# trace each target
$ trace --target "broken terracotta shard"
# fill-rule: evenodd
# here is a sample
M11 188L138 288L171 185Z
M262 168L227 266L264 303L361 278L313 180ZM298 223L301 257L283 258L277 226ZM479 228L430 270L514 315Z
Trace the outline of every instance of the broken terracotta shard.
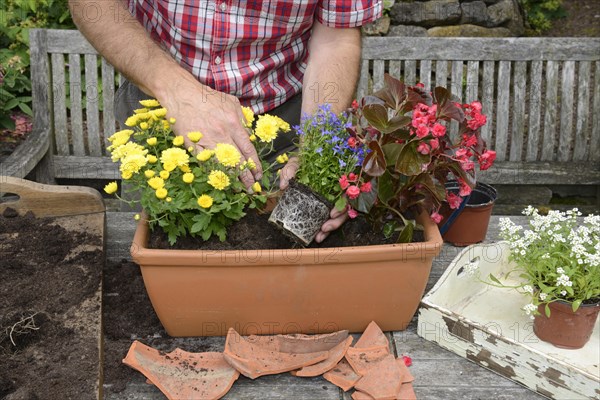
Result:
M353 348L367 348L385 346L389 348L389 342L387 338L383 332L377 324L373 320L367 327Z
M366 375L371 368L380 360L390 355L389 348L386 346L377 346L379 347L363 348L350 347L347 351L345 357L348 362L356 373L362 376Z
M345 341L340 343L328 352L328 358L320 362L310 366L305 367L297 371L291 371L292 375L303 377L315 377L323 374L335 367L345 355L353 341L353 337L348 337Z
M353 400L377 400L365 393L358 391L354 391L351 396Z
M218 399L225 395L239 376L239 372L230 366L225 360L222 353L215 352L195 353L190 353L177 349L170 353L164 353L136 341L131 346L123 363L139 371L170 400L183 399L196 400Z
M388 355L372 364L365 375L361 378L355 386L356 389L378 400L395 400L401 388L402 382L402 374L395 357L389 353Z
M400 357L396 359L398 366L401 372L402 379L402 383L409 383L415 380L414 379L414 378L410 372L403 358Z
M322 351L329 351L341 343L348 339L350 333L346 330L325 334L314 335L298 334L262 336L251 335L246 340L252 344L260 345L279 352L288 353L304 354Z
M416 400L416 396L413 387L412 383L403 383L399 392L396 398L396 400Z
M249 378L254 379L260 376L280 373L302 368L311 365L315 364L328 358L328 351L322 351L307 353L287 353L276 350L275 344L268 345L259 341L253 343L245 339L241 336L232 328L230 328L227 336L224 353L225 358L229 364L245 376Z
M339 387L344 391L348 391L358 382L362 375L358 375L346 360L342 359L335 367L324 374L323 377L330 382L335 385Z

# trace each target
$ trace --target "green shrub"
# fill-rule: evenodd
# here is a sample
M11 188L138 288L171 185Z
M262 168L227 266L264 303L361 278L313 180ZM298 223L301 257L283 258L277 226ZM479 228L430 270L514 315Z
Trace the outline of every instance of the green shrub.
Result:
M71 29L75 28L67 6L67 0L0 0L0 128L14 129L14 121L10 117L16 110L32 116L31 103L31 91L29 45L29 30L33 28L50 28Z
M551 28L552 20L566 16L565 10L562 5L562 0L519 0L525 12L527 20L533 31L538 34Z

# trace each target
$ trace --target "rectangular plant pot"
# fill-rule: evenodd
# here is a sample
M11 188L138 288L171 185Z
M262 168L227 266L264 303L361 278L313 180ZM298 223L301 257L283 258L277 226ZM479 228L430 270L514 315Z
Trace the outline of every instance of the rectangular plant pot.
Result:
M170 336L212 336L225 335L230 326L242 334L319 333L345 329L361 333L372 319L384 330L404 330L416 311L428 280L433 259L440 251L443 243L437 227L425 213L417 220L425 229L426 242L342 248L234 251L174 250L147 249L149 229L144 216L138 224L131 250L132 257L140 266L148 294L160 320Z
M512 267L508 260L509 249L507 243L501 242L487 245L475 245L465 248L453 261L434 287L423 299L419 310L418 333L421 337L434 342L455 353L552 399L588 399L600 397L600 368L597 361L600 350L600 319L591 338L583 348L576 350L558 348L537 338L533 331L533 321L520 309L529 302L528 298L514 290L486 285L465 272L465 264L476 262L483 278L492 273L497 277Z

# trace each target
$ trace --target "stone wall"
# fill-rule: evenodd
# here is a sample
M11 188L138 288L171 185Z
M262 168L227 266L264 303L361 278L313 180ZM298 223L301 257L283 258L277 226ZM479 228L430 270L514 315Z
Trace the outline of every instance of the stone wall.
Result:
M363 34L373 36L423 36L438 37L461 36L484 37L506 37L523 35L525 28L523 12L517 0L386 0L386 15L372 24L363 27Z

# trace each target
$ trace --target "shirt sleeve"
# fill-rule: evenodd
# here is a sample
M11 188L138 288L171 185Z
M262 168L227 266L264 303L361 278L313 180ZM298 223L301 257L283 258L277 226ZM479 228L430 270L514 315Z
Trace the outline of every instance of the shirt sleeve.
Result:
M317 6L316 15L317 20L324 25L334 28L349 28L358 27L374 21L381 17L383 12L383 0L321 0Z

